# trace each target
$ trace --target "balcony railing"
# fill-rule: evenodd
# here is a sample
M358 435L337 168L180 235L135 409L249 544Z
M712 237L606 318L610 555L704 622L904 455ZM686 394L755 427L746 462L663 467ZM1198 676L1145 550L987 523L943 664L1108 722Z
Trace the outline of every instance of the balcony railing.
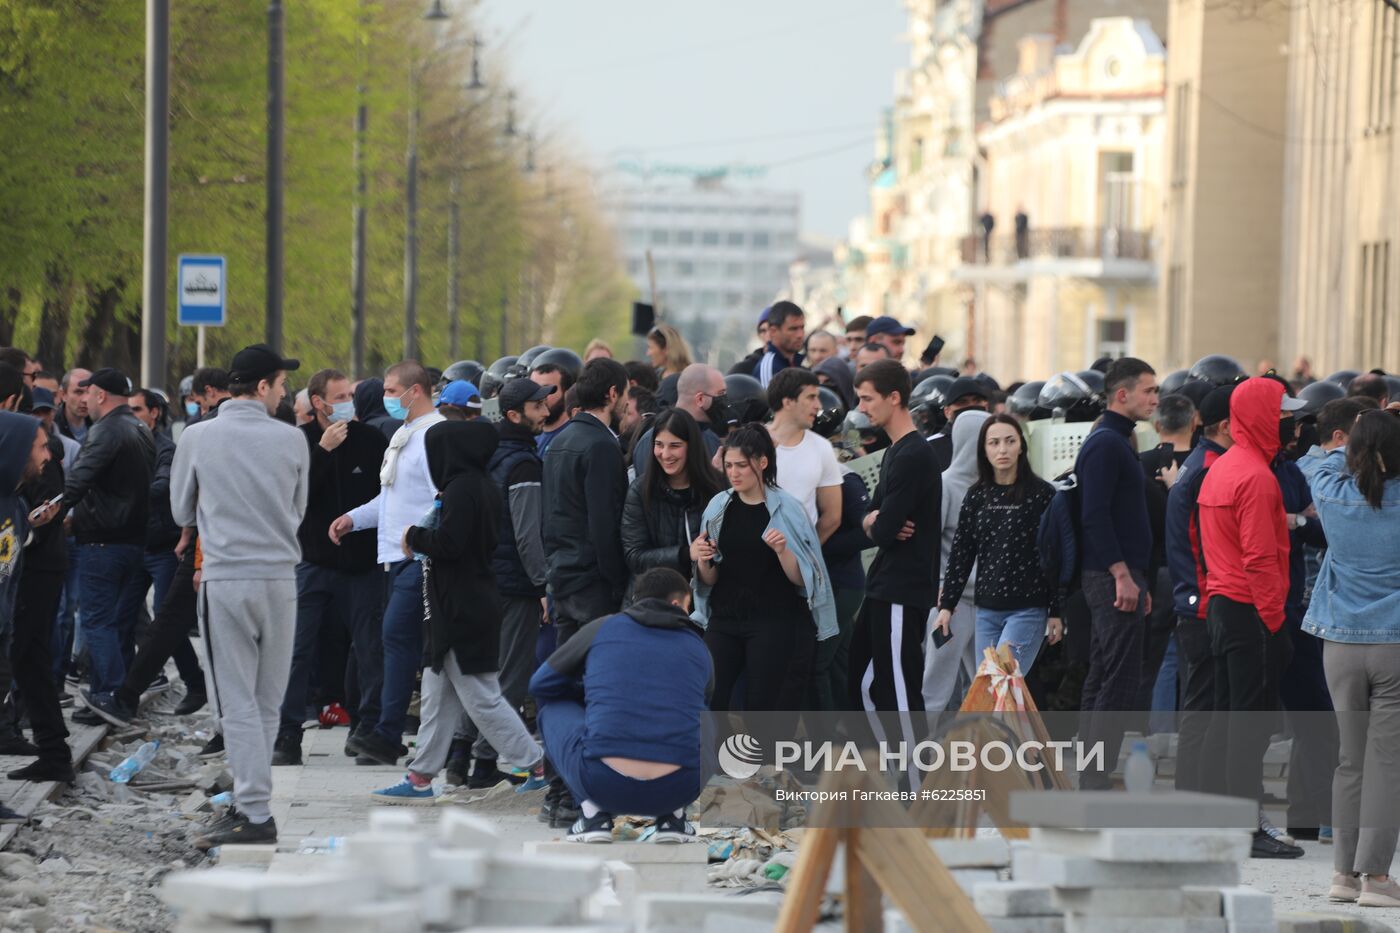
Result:
M1025 260L1068 259L1127 260L1145 261L1153 259L1151 232L1118 227L1033 229L1022 235L994 233L990 238L977 234L964 237L962 241L962 260L965 264L988 265L1012 264Z

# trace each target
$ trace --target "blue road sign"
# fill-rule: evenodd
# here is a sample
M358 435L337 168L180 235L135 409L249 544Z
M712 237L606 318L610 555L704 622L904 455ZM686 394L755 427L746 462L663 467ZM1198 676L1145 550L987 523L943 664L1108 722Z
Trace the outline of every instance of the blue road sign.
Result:
M221 256L180 255L178 259L178 324L186 326L224 326L226 322L226 260Z

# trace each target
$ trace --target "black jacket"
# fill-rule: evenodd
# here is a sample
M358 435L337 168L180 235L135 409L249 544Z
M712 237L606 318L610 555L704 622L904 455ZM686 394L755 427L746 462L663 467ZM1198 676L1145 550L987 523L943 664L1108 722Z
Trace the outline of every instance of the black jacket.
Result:
M548 565L547 580L554 597L567 597L599 584L605 585L614 601L620 600L629 579L618 526L628 486L620 443L608 427L592 415L579 412L553 440L544 459L544 536Z
M634 578L654 568L663 567L673 569L689 579L692 569L689 554L690 543L701 531L704 510L707 502L694 495L693 490L677 491L663 483L648 509L644 506L643 489L645 478L638 478L631 485L627 493L621 519L621 538L624 555L628 568Z
M379 430L357 422L349 422L347 436L335 450L328 452L320 446L323 430L316 419L299 428L306 436L310 454L307 508L298 531L304 561L321 567L355 573L370 572L377 564L377 532L373 529L363 529L343 537L338 547L329 540L328 529L333 521L353 508L374 498L380 491L379 473L388 442Z
M174 521L170 507L170 490L171 472L176 446L174 441L167 433L154 433L156 457L154 477L151 485L145 545L147 550L153 552L174 550L182 531Z
M542 482L543 468L534 435L525 427L503 420L497 424L500 442L490 461L488 469L500 494L502 505L500 534L493 558L493 570L502 596L536 598L544 596L546 567L543 540Z
M766 343L738 361L728 370L727 375L752 375L759 362L767 349Z
M491 566L500 520L500 497L486 469L499 441L494 425L484 421L438 423L429 428L424 439L430 475L439 492L441 507L436 528L413 527L408 530L409 547L426 556L424 586L428 662L434 671L440 671L448 651L452 651L463 674L497 672L502 605Z
M357 419L360 423L380 431L388 442L403 422L390 416L383 403L383 381L377 377L372 377L363 380L356 386L353 397Z
M62 525L64 515L61 509L59 514L46 525L32 529L32 536L24 554L23 573L48 572L66 573L69 564ZM50 460L40 475L20 486L19 493L33 510L64 491L64 472L61 464L62 444L56 436L49 435Z
M74 536L79 544L97 543L145 545L150 494L156 463L155 443L151 432L124 404L93 423L89 430L74 468L67 472L64 505L72 511Z

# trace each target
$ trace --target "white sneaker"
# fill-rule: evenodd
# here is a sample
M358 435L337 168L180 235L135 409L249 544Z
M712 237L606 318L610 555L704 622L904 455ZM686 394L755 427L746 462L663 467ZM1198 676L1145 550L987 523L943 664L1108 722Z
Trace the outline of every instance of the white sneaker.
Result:
M1336 902L1356 902L1361 894L1363 885L1361 878L1357 875L1337 871L1334 875L1328 895L1329 900Z
M1357 902L1359 906L1372 907L1386 907L1393 908L1400 907L1400 884L1392 877L1380 882L1369 875L1362 881L1361 889Z

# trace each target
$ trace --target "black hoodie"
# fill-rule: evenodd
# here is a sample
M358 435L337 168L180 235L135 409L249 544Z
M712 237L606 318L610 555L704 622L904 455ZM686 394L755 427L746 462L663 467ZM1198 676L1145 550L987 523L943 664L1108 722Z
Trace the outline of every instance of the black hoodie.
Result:
M357 421L375 428L385 435L386 439L391 440L394 434L403 422L390 416L383 403L383 380L377 377L372 377L363 380L355 387L353 398Z
M854 386L854 377L849 363L837 357L832 357L818 363L812 371L820 377L824 375L831 381L831 387L842 400L847 410L854 410L857 401Z
M19 492L40 423L36 418L0 410L0 633L11 632L15 597L20 575L23 550L30 533L27 514L31 508Z
M502 604L491 565L500 526L501 497L486 468L500 440L495 426L480 420L468 422L442 422L429 428L423 441L430 475L439 492L440 510L435 528L413 527L408 531L408 544L415 552L426 555L424 588L428 629L427 655L433 671L440 671L448 650L454 651L459 668L465 674L497 672Z

